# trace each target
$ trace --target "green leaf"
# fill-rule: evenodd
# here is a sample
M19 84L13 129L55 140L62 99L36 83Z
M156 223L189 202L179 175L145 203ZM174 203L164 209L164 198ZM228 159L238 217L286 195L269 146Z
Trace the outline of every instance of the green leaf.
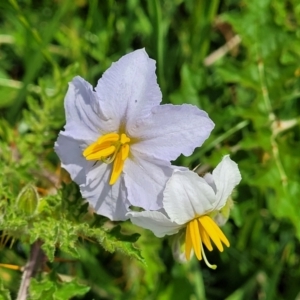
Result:
M69 299L76 296L85 295L90 289L90 287L80 284L76 281L75 280L70 282L65 282L61 284L57 285L57 289L54 293L53 298L55 300L62 300Z
M98 240L105 250L110 252L119 251L124 254L137 259L142 262L146 263L141 255L139 250L134 247L133 242L137 241L140 235L136 233L131 235L126 235L121 232L121 226L117 226L109 231L105 230L101 228L96 228L88 230L88 236L92 237Z
M41 281L37 281L36 279L32 278L30 283L29 294L31 300L37 300L42 299L49 300L53 300L53 293L54 293L56 289L55 287L55 283L46 278Z
M58 276L54 282L50 276L46 276L40 281L33 278L31 280L29 292L30 298L32 300L38 300L42 299L49 300L62 300L71 299L72 297L84 295L89 291L89 287L79 283L75 280L67 282L61 282Z
M6 288L5 288L1 279L0 277L0 300L11 300L10 291Z

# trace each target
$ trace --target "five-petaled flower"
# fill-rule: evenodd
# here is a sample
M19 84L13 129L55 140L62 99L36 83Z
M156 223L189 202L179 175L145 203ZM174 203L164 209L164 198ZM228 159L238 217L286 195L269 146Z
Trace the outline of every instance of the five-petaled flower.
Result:
M175 234L185 227L185 256L188 261L190 258L191 252L193 249L196 256L200 261L203 257L208 266L215 269L217 267L209 263L206 258L203 246L203 243L209 251L213 250L211 240L215 244L219 251L223 252L223 247L222 243L229 247L229 241L213 219L214 214L224 207L228 198L236 185L240 182L241 176L237 164L230 159L228 155L223 158L221 162L214 170L212 174L208 173L203 178L191 171L175 171L167 183L164 193L163 204L165 213L157 211L129 212L128 215L133 223L142 227L149 229L158 237Z
M162 194L166 183L174 169L169 161L176 159L181 154L190 155L196 147L201 146L212 130L214 125L205 112L192 105L159 105L162 99L161 92L156 80L155 69L155 61L149 58L146 52L142 49L124 56L107 70L100 79L95 89L81 77L75 77L70 84L65 100L66 121L65 130L60 132L58 139L55 145L55 150L62 162L62 166L70 173L71 177L80 187L81 193L94 208L96 212L113 220L125 220L129 205L141 207L147 210L156 210L162 208Z

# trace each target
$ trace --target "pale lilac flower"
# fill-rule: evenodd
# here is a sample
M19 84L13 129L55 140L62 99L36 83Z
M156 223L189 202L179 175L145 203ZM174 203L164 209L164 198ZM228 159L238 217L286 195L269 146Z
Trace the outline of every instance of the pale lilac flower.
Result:
M158 237L177 234L180 231L178 238L175 243L180 241L183 231L180 230L186 228L185 237L185 255L186 261L190 259L192 250L200 261L203 258L208 266L215 269L217 266L209 264L206 258L203 246L203 243L209 251L213 250L211 240L215 244L219 251L223 252L223 247L222 243L229 247L229 241L214 220L213 216L221 210L235 187L241 181L241 176L237 164L230 159L228 155L223 158L221 162L214 170L212 174L208 174L202 178L192 171L175 171L167 183L164 191L163 206L165 213L156 211L131 212L127 213L133 223L142 227L150 230ZM181 262L185 260L177 253L180 247L180 243L174 247Z
M79 184L82 195L94 208L97 213L108 217L113 220L125 220L129 205L133 205L149 210L156 210L162 207L162 193L166 182L174 170L169 161L176 159L181 153L187 156L192 154L195 147L201 146L212 130L214 125L205 112L192 105L159 105L162 99L162 95L156 79L155 70L155 61L149 58L146 52L142 49L124 56L107 70L100 79L95 89L87 82L79 76L74 78L70 84L65 100L66 121L65 130L60 132L58 139L55 145L55 150L62 162L62 167L68 171L75 182Z

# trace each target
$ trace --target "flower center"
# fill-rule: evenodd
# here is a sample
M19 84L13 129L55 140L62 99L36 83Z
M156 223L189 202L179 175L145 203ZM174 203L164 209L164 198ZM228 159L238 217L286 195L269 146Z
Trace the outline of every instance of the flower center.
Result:
M124 133L120 134L116 133L109 133L102 136L95 142L88 146L83 152L83 156L88 160L100 160L103 162L108 164L113 162L113 166L109 184L112 185L116 182L120 175L123 169L125 161L129 155L129 146L130 138Z
M205 215L196 218L191 221L187 224L186 230L185 245L185 255L187 260L189 260L191 251L193 249L198 260L202 260L202 255L207 266L215 270L218 267L215 265L211 265L208 261L205 255L203 243L209 251L212 251L213 249L211 242L212 240L220 252L223 252L223 247L222 242L228 247L230 246L229 241L221 230L211 217Z

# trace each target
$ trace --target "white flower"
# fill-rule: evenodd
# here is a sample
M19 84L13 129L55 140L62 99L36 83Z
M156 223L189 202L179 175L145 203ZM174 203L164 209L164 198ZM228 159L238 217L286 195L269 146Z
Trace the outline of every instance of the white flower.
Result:
M90 84L80 77L75 77L70 84L65 100L66 121L65 130L60 132L58 139L55 145L55 150L62 162L62 167L68 171L75 182L79 184L82 195L94 208L97 213L104 215L113 220L125 220L129 205L133 205L149 210L156 210L162 207L162 193L166 182L174 170L169 161L176 159L181 154L190 155L196 147L200 146L209 135L214 125L205 112L192 105L159 105L162 99L161 92L156 80L155 69L155 61L149 58L145 50L138 50L122 57L105 72L94 89Z
M206 258L203 247L203 243L210 252L213 249L211 241L215 244L219 251L223 252L223 247L222 243L229 247L229 242L226 237L210 215L222 209L234 188L241 181L241 176L236 163L234 163L227 154L214 170L212 174L208 174L202 178L192 171L175 171L167 183L164 193L163 206L166 214L156 211L130 212L127 214L133 223L147 229L151 230L157 237L161 237L178 233L182 228L186 228L185 237L185 256L188 261L192 250L200 261L203 257L207 265L212 268L216 268L216 265L210 265Z

